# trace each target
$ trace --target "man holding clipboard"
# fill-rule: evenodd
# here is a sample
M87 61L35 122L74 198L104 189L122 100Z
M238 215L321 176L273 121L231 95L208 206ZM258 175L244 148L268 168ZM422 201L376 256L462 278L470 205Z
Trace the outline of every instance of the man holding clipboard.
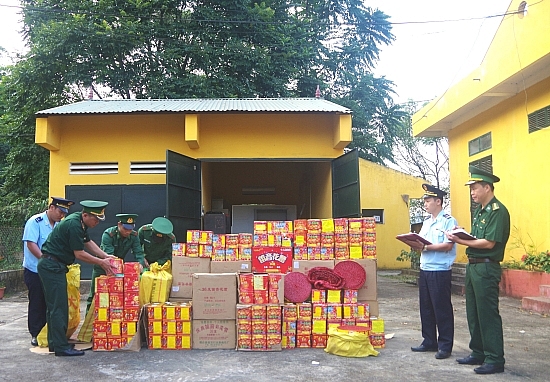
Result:
M497 176L473 166L469 166L470 178L466 184L470 189L470 194L474 202L479 204L472 217L471 232L474 238L470 240L466 240L450 232L446 234L448 239L458 244L467 246L466 251L468 258L465 281L466 293L466 310L469 329L471 337L469 346L471 350L470 355L464 358L457 359L458 364L471 365L481 365L473 370L478 374L491 374L504 372L504 354L502 321L499 311L499 285L501 278L501 268L500 263L503 259L506 245L510 235L510 216L508 210L494 195L494 183L501 181Z
M419 346L410 348L414 352L425 352L434 351L436 359L444 359L450 357L452 350L454 338L454 316L451 298L451 280L452 272L451 268L456 256L456 246L446 237L445 232L457 227L457 220L443 211L443 198L448 193L428 184L421 185L425 192L423 196L425 209L430 215L424 222L417 238L411 235L399 235L397 238L409 245L412 249L421 252L419 281L418 279L420 311L423 341Z

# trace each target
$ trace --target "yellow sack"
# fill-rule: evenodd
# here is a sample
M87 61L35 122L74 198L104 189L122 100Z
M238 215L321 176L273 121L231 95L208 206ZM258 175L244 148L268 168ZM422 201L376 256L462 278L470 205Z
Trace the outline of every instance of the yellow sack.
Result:
M82 342L91 342L93 335L93 328L95 304L95 299L92 299L89 310L85 317L84 321L81 327L77 336L77 339Z
M140 300L140 305L157 302L161 303L168 301L172 283L171 266L171 262L167 261L164 265L160 266L156 263L150 264L150 268L142 274L140 282L140 290L139 294Z
M80 322L80 264L73 264L68 266L68 273L66 274L67 282L68 305L69 309L69 317L67 329L67 338L70 338L77 328ZM47 326L46 324L37 337L38 342L40 347L48 347L47 332Z
M374 349L370 342L367 332L359 331L344 330L333 327L328 330L328 338L327 345L325 349L325 352L336 355L347 357L366 357L371 355L376 356L380 353Z

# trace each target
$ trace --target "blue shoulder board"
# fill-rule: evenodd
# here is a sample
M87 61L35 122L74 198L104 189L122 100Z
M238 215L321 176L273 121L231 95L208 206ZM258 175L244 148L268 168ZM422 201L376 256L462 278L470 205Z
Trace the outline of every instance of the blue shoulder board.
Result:
M449 214L444 214L443 217L446 217L444 218L449 219L453 217Z
M38 223L42 221L43 219L44 218L40 216L38 217L34 220Z

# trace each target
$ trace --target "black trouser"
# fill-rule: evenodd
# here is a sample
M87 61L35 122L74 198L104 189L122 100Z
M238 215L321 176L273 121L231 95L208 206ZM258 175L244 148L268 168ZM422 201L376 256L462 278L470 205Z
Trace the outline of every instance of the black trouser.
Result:
M24 268L24 281L28 289L28 328L30 335L36 338L46 323L46 304L42 284L38 273L33 272L26 268Z
M451 300L451 282L452 270L444 271L425 271L421 270L419 278L419 290L420 312L422 328L423 345L429 348L437 348L442 351L448 352L452 351L454 336L454 317L453 308Z

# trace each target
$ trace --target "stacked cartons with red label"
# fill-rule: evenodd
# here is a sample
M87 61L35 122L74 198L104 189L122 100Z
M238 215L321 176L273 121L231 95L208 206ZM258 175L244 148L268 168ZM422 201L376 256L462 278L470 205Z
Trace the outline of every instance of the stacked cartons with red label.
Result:
M237 321L237 350L260 351L266 351L281 350L281 304L284 299L284 289L283 282L284 278L282 274L249 274L238 274L239 286L239 304L236 309Z
M124 348L131 340L138 330L139 310L139 282L140 266L138 262L119 263L117 269L117 276L101 276L96 278L94 301L93 341L92 346L93 351L110 351Z
M294 349L296 346L296 335L297 313L297 306L294 304L285 304L282 308L282 326L281 330L282 336L281 344L283 349Z
M312 321L312 303L301 303L297 305L297 311L296 334L296 348L307 348L311 347Z
M385 334L384 321L379 318L372 321L372 325L371 330L369 336L370 341L374 348L385 348Z

